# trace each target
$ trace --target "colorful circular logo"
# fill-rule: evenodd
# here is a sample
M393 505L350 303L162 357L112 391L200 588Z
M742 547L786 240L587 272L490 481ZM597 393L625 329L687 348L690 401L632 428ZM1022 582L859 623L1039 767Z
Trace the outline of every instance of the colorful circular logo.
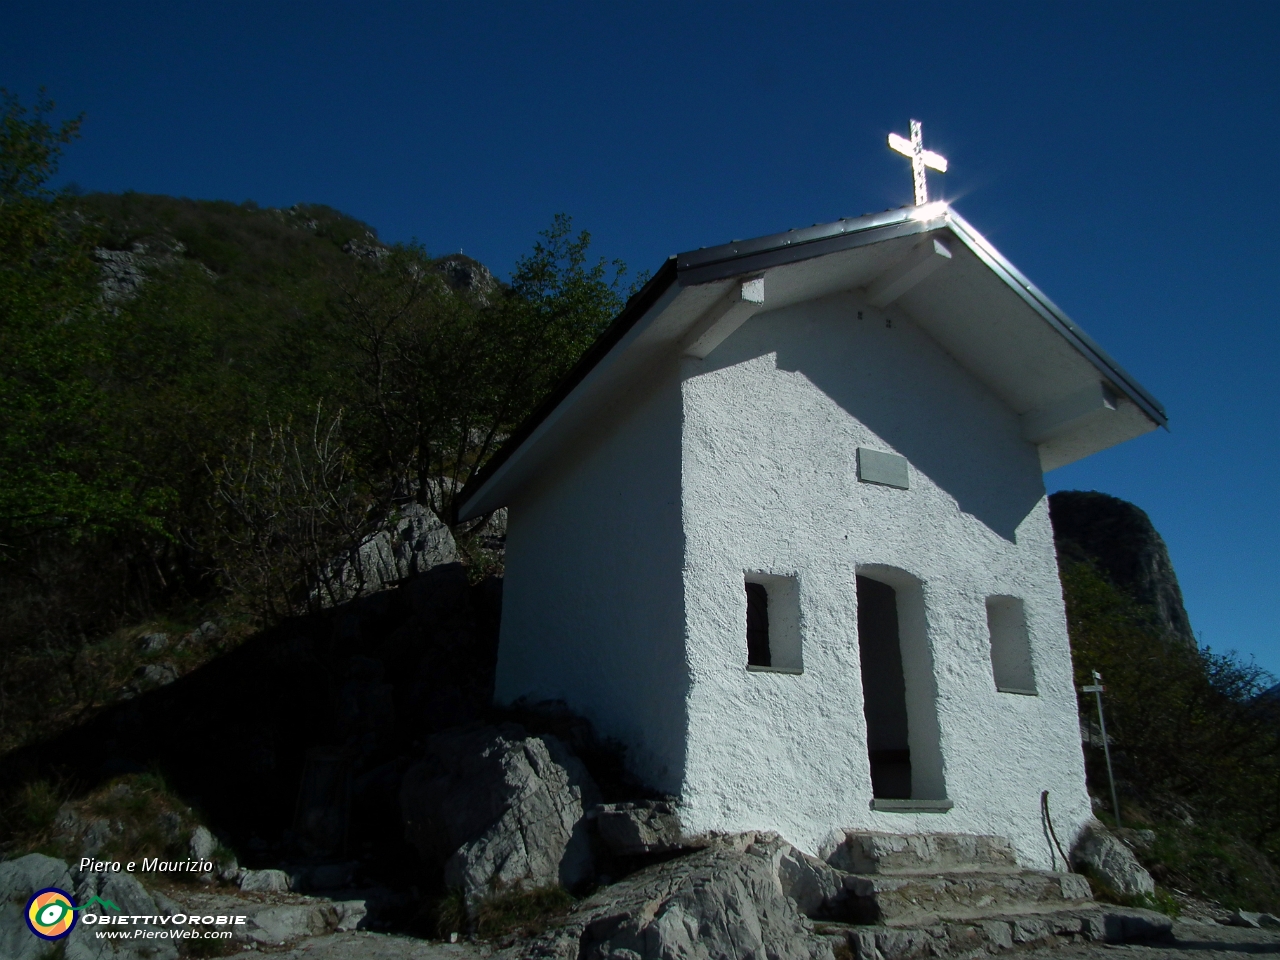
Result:
M67 936L75 926L77 919L74 901L69 894L59 888L45 888L32 895L27 905L26 916L27 924L32 933L45 940L57 940Z

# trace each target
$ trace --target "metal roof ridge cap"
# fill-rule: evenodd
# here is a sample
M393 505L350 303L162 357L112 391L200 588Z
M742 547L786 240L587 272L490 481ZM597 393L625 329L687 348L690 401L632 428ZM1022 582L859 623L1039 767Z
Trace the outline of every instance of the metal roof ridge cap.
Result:
M706 266L763 252L811 243L851 233L855 233L912 220L917 207L905 207L856 218L846 218L805 228L801 228L679 253L676 257L679 269ZM940 213L945 217L948 206Z
M948 208L948 220L952 231L972 248L976 248L1012 279L1023 296L1035 302L1050 320L1060 325L1070 338L1078 340L1095 366L1101 365L1109 375L1114 376L1136 402L1149 413L1159 426L1167 427L1167 415L1162 404L1132 375L1015 266L987 239L952 208Z

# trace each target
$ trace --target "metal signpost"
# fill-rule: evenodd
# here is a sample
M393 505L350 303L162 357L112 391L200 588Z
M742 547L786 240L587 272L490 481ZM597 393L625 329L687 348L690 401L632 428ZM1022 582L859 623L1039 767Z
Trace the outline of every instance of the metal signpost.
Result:
M1091 672L1095 683L1081 688L1083 693L1094 693L1096 697L1100 728L1110 787L1117 828L1122 828L1120 809L1113 772L1102 702L1102 694L1105 690L1100 673L1096 670Z

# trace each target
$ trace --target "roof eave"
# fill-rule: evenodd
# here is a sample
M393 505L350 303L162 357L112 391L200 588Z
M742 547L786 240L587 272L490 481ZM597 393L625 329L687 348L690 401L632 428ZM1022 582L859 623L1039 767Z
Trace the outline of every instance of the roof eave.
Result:
M1157 426L1167 427L1167 416L1161 404L959 214L943 201L920 207L906 207L877 214L691 251L671 257L625 307L558 385L460 492L459 520L474 518L474 504L524 445L555 410L674 285L685 287L705 284L879 242L946 229L961 242L1136 406Z

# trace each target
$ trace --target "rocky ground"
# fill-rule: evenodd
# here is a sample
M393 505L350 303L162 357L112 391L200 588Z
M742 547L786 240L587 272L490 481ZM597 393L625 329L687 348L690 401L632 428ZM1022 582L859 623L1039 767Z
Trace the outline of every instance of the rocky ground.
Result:
M1246 954L1280 954L1280 930L1242 928L1211 923L1175 922L1169 940L1137 944L1069 944L1037 949L1024 954L1025 960L1071 960L1100 957L1140 960L1226 960Z

